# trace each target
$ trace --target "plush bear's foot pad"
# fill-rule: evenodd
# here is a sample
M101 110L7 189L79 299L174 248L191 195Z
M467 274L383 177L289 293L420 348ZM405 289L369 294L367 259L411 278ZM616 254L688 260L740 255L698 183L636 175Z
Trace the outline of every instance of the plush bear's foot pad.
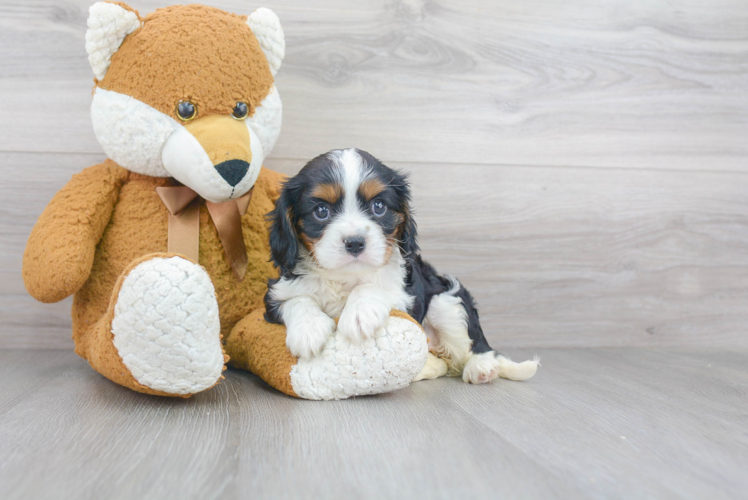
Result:
M221 346L219 314L214 288L208 275L202 267L180 257L152 258L139 264L126 276L117 297L112 324L113 342L122 360L138 383L155 390L171 394L188 395L208 389L218 382L224 367L224 354Z
M406 387L421 371L426 363L428 352L426 338L420 326L413 320L391 315L385 327L379 330L373 338L360 343L353 343L341 335L336 335L329 339L321 354L308 360L300 359L292 369L290 376L294 392L301 398L320 400L342 399L350 397L389 392Z

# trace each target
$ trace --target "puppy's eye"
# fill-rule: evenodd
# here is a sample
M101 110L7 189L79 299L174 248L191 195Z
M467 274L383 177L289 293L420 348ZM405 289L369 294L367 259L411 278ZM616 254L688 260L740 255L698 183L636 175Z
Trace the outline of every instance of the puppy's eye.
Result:
M237 102L234 108L232 113L232 117L238 120L244 120L248 115L249 109L247 104L243 102Z
M376 200L372 202L371 207L372 213L377 217L381 217L386 213L387 209L386 205L380 200Z
M189 121L193 119L197 116L197 108L192 102L188 101L179 101L177 105L176 113L179 119L183 121Z
M328 207L327 207L323 205L320 205L315 208L314 212L314 217L319 221L324 221L328 219L330 215L330 211L329 211Z

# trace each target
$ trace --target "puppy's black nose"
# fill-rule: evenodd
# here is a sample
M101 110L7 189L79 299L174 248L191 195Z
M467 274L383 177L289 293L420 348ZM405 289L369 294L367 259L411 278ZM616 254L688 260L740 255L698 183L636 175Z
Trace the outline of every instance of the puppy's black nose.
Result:
M245 176L250 166L247 161L234 159L225 161L215 166L215 168L221 176L221 177L225 179L227 183L233 187L237 185Z
M344 239L345 248L348 253L354 256L358 255L364 251L366 242L365 238L361 236L357 236Z

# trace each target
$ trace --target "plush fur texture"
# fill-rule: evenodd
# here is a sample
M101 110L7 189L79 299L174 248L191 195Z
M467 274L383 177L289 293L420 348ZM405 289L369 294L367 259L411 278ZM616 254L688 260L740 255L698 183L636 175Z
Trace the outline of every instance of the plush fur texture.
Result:
M156 10L142 19L142 26L125 39L119 48L111 57L111 63L105 76L96 83L98 87L131 96L176 119L176 103L181 100L190 100L196 104L199 114L206 116L214 114L230 115L237 101L243 101L250 105L250 116L269 92L273 82L270 66L254 34L246 23L247 16L231 14L211 7L194 5L177 5Z
M141 19L137 13L122 3L99 2L90 8L87 49L97 79L92 106L92 120L97 138L111 159L131 171L152 176L174 177L209 201L220 203L243 196L253 185L263 161L277 139L281 124L282 105L272 76L280 66L285 50L282 30L276 15L267 9L261 9L248 18L200 5L176 6L161 9ZM246 106L248 117L236 121L231 115L238 105ZM187 116L178 114L180 103L190 106L194 113ZM256 37L253 27L260 32Z
M355 149L331 151L312 160L297 175L286 183L271 218L273 224L270 237L272 255L281 277L270 282L265 301L268 320L287 326L287 348L304 361L318 356L332 336L358 344L374 338L383 327L391 309L406 311L422 324L433 343L433 351L444 360L446 367L432 359L421 379L452 373L471 383L484 383L511 372L515 380L533 376L537 362L529 362L520 369L513 369L511 361L492 350L483 334L473 297L456 279L441 275L420 257L415 222L412 217L409 186L405 176L387 167L367 152ZM336 330L331 319L340 316Z

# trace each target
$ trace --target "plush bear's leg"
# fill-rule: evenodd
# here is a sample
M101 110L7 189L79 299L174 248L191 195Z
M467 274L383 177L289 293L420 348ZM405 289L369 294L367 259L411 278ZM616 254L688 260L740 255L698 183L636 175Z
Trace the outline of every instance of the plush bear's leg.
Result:
M320 354L310 359L296 359L286 348L285 326L267 323L263 318L264 308L253 312L236 324L227 338L226 349L232 366L253 372L273 387L291 396L317 400L342 399L353 396L384 393L406 387L421 371L426 363L428 352L427 339L420 325L411 317L401 311L392 311L385 327L378 331L374 337L360 343L352 343L345 337L337 334L330 338Z
M107 313L92 327L84 347L84 354L94 369L114 382L140 392L158 395L188 397L218 384L227 359L221 347L218 307L212 282L203 268L182 257L166 254L154 254L134 262L122 273L115 286Z

